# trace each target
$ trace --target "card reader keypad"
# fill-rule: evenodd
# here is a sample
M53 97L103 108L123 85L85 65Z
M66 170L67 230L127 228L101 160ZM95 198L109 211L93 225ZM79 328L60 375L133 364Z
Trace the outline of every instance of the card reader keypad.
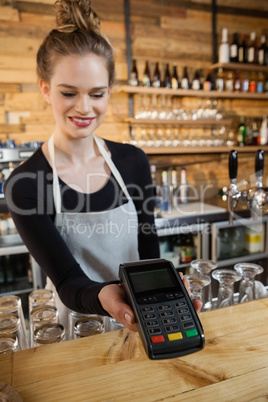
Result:
M151 298L147 298L139 301L142 305L140 309L143 317L143 319L152 343L156 343L171 342L193 337L198 335L193 318L190 312L185 299L182 294L179 292L175 294L174 293L157 295ZM154 306L150 306L150 303L154 303Z

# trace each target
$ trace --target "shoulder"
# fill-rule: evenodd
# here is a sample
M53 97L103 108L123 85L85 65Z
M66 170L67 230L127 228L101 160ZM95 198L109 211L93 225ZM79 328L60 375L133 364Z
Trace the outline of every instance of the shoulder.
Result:
M141 162L145 162L149 161L147 156L143 150L131 144L125 143L120 143L108 140L104 140L111 153L113 159L118 159L122 160L128 158L133 158Z

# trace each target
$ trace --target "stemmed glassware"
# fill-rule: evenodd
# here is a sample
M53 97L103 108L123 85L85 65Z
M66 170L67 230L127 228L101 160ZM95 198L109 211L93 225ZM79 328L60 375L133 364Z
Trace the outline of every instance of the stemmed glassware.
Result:
M217 263L211 260L199 259L191 261L191 268L195 269L197 271L197 275L204 276L208 276L210 279L210 281L208 285L203 287L202 294L203 304L202 311L207 311L212 309L212 297L211 280L210 274L212 270L213 270L217 267Z
M239 263L234 266L235 271L242 275L242 279L239 288L239 302L244 302L253 300L256 298L255 287L255 276L263 272L263 268L259 265L251 263Z
M209 276L196 273L198 274L193 274L185 275L184 277L188 279L191 295L191 299L192 301L197 300L201 300L201 301L204 307L203 290L204 288L209 286L211 282L211 278ZM204 308L203 309L202 307L202 312L204 309Z
M223 269L216 269L216 270L212 272L212 277L218 281L219 282L218 297L218 301L217 306L218 308L230 306L230 305L234 304L234 283L237 281L241 280L242 276L242 275L234 270L230 269L226 269L222 268Z

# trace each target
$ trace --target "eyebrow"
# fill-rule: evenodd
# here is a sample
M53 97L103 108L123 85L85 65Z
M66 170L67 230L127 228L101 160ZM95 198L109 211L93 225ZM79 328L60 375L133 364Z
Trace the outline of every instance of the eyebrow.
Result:
M77 89L77 87L67 84L63 83L56 85L59 87L63 87L71 89ZM89 90L93 91L105 89L109 88L107 87L109 86L101 86L99 87L94 87Z

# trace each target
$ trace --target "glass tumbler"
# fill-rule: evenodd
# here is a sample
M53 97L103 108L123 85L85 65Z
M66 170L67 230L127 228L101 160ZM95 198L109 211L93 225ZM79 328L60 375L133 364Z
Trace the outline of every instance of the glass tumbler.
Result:
M184 277L188 279L191 295L191 299L192 301L197 300L201 300L204 307L203 290L203 288L209 286L211 282L211 278L207 275L203 275L198 273L199 274L193 274L185 275ZM202 310L203 312L203 308L202 306Z
M218 297L217 308L226 307L234 304L234 283L242 279L242 275L235 271L231 269L216 269L216 270L212 272L212 277L219 282Z
M8 353L15 352L18 350L18 340L15 334L2 332L1 334L0 332L0 354L4 354Z
M33 308L30 314L30 342L32 347L34 344L34 333L37 328L44 324L51 323L58 323L59 317L58 312L56 307L52 305L43 305Z
M44 305L55 305L55 300L53 291L48 289L37 289L30 293L28 297L29 305L29 316L33 308Z
M0 315L0 334L7 333L15 335L17 339L18 345L17 349L19 350L23 350L27 348L28 344L26 339L25 338L22 327L21 326L20 318L13 314L4 314Z
M62 342L65 340L65 332L64 328L61 324L57 323L45 323L47 324L43 324L35 329L33 339L33 346L37 347L39 346Z
M195 260L194 260L190 263L191 268L195 269L200 275L206 275L210 277L211 271L212 271L217 268L217 263L211 260L199 259ZM202 311L208 311L212 309L212 294L211 283L210 281L209 285L203 287L203 304Z
M85 314L76 312L71 310L69 313L68 322L68 339L74 339L92 335L99 334L105 332L103 317L98 315L92 314Z
M17 317L18 317L20 321L21 329L25 343L25 348L28 348L28 343L26 329L24 316L22 307L21 300L18 296L12 295L6 295L8 296L4 296L0 297L0 315L7 314L13 314Z
M239 290L239 301L240 303L253 300L256 298L255 285L255 276L262 273L263 272L263 268L259 265L251 263L239 263L234 266L235 271L242 275L242 279L240 283Z

